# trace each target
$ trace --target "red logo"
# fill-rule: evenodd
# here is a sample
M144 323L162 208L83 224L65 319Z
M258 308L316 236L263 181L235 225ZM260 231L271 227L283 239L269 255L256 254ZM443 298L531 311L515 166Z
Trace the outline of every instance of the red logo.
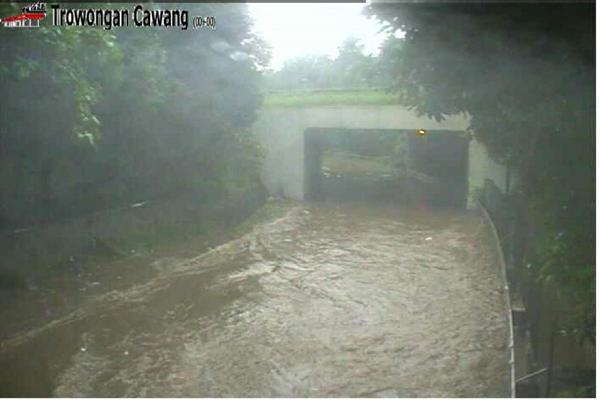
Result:
M41 2L37 2L22 9L22 13L17 15L7 17L0 20L5 27L10 28L38 28L40 25L40 21L46 17L46 12L45 3Z

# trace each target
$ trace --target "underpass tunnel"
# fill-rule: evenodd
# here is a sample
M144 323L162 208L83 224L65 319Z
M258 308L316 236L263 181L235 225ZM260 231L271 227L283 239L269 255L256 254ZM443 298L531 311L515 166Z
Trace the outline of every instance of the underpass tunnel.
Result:
M425 205L435 207L466 208L468 188L468 159L469 137L461 131L428 131L419 133L415 130L323 128L308 128L304 134L304 187L305 199L310 201L329 200L341 201L354 200L393 202Z

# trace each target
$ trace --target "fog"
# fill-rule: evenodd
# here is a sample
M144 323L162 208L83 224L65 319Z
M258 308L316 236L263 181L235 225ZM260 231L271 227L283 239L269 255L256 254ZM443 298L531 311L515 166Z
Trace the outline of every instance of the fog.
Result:
M0 396L15 397L595 397L595 3L523 3L371 2L367 4L149 3L0 3L0 321Z

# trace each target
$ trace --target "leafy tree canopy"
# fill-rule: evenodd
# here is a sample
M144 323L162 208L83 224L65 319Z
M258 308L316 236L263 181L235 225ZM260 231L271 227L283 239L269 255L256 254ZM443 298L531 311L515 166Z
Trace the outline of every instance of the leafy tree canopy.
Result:
M370 6L367 13L387 23L391 32L399 30L405 34L401 40L392 36L385 43L381 56L384 69L390 72L393 87L399 94L403 103L421 113L440 119L449 114L465 112L471 116L471 128L476 137L485 144L492 157L513 167L519 175L520 189L528 205L527 217L531 237L526 253L540 279L557 286L564 302L570 306L573 327L584 336L595 337L595 231L594 138L595 82L594 3L509 4L501 3L378 3Z
M217 30L144 29L121 27L110 30L76 27L44 27L34 30L6 30L0 43L0 94L3 99L0 114L0 178L3 188L0 198L0 225L22 225L46 219L87 212L128 202L154 198L187 190L196 190L215 194L258 183L258 150L248 131L259 103L259 68L268 61L269 53L263 41L252 32L252 23L245 5L189 4L183 7L169 3L172 8L185 8L193 15L211 15L220 23ZM18 12L17 5L0 5L2 16ZM88 8L89 4L71 4L76 8ZM149 3L146 7L166 7Z
M383 78L379 72L379 66L376 57L364 54L364 49L358 39L349 37L339 47L337 56L332 58L325 55L307 55L288 60L279 71L266 73L265 83L266 89L277 90L308 89L317 89L366 88L383 84Z

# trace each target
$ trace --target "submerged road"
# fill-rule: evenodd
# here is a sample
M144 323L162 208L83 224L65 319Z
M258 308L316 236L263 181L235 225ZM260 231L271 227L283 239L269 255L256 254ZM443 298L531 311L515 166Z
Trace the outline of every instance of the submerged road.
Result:
M503 289L490 233L480 216L459 213L421 211L390 207L317 203L293 206L283 218L256 226L252 232L192 259L156 259L151 265L156 274L125 289L108 290L69 314L3 343L0 359L0 383L3 395L91 396L98 397L227 396L244 397L263 396L318 397L341 396L409 397L509 397L508 331Z

